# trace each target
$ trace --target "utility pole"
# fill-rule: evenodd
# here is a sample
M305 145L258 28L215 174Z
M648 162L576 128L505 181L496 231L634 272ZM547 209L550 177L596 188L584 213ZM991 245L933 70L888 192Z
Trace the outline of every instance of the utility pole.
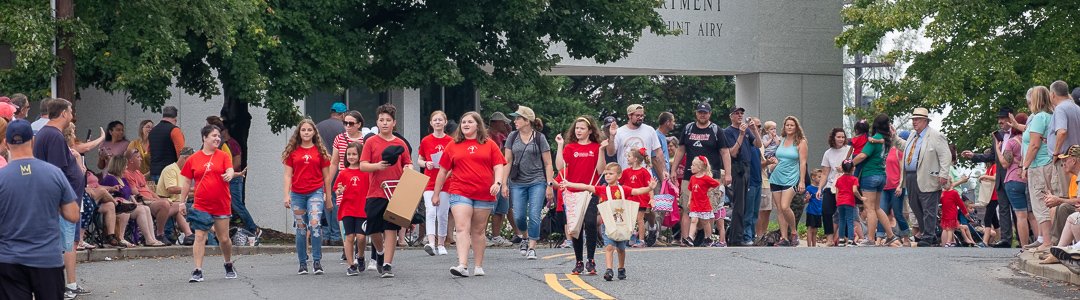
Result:
M75 74L74 57L72 49L65 44L71 38L71 33L59 30L54 45L55 55L62 62L59 74L53 79L52 86L52 97L61 98L71 101L75 101ZM74 0L53 0L54 16L55 20L59 21L73 18L74 14Z
M864 68L877 68L892 67L895 65L891 62L877 63L866 63L863 59L863 55L857 53L854 57L854 62L851 64L843 64L843 68L848 69L854 69L854 74L855 86L854 90L855 106L862 108L866 106L863 101L863 92L862 77Z

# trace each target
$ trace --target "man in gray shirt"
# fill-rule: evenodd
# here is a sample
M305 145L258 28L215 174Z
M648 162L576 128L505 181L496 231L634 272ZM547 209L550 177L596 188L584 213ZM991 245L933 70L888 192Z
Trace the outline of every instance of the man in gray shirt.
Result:
M1064 160L1059 159L1057 155L1061 154L1071 146L1080 144L1080 107L1071 98L1068 87L1066 82L1060 80L1053 82L1050 86L1052 103L1054 104L1054 113L1050 125L1050 129L1051 133L1047 135L1047 144L1050 148L1049 151L1054 160L1054 168L1057 169L1064 178L1070 178L1073 174L1068 173L1063 166ZM1069 180L1060 180L1063 187L1059 187L1061 191L1068 191ZM1068 196L1066 195L1055 195L1058 196Z
M345 132L343 121L343 113L347 110L347 106L343 103L339 102L335 102L331 107L330 118L320 121L316 126L319 134L327 150L332 150L335 137Z

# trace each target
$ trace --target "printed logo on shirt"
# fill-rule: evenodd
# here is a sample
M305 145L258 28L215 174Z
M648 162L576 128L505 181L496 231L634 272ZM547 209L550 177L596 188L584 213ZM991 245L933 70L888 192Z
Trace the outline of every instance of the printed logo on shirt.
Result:
M28 164L26 165L20 165L20 171L22 176L27 176L32 174L32 170L30 165Z
M444 149L445 148L444 145L437 145L435 148L435 152L438 153L438 152L442 152Z
M702 141L707 141L711 139L711 134L707 134L691 133L688 138L690 140L694 141L693 146L694 147L703 147Z
M637 137L631 137L624 142L623 145L622 149L624 149L628 151L631 149L638 149L645 148L645 143L641 138Z
M309 164L310 156L309 154L306 154L302 157L304 158L304 162L305 164Z
M637 175L633 175L630 177L630 181L633 183L637 183L638 176Z
M694 184L692 187L692 191L696 193L697 192L699 192L700 186L699 184Z
M575 152L573 153L573 157L577 158L590 157L595 157L596 155L597 154L593 151L589 151L585 152Z
M350 178L350 180L352 184L353 187L358 186L359 178L358 176L354 176Z
M214 165L213 162L206 162L208 163L204 164L205 170L205 172L209 172L211 171L211 167Z
M474 146L470 146L466 149L469 151L469 154L475 154L475 153L478 148L477 146L473 145Z

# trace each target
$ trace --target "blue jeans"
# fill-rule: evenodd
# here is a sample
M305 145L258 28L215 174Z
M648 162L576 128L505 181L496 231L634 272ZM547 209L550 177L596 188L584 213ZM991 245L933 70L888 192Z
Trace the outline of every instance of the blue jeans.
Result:
M244 202L244 177L237 177L230 180L231 207L233 214L240 218L244 224L244 228L252 233L256 232L258 228L251 215L247 209Z
M911 235L909 225L903 212L905 191L899 196L895 196L895 189L890 190L884 190L881 196L881 200L880 205L886 214L893 213L900 231L895 233L897 236L906 237ZM879 224L877 226L877 237L885 237L886 235L884 227Z
M293 212L295 232L296 232L295 240L297 256L300 263L306 263L307 257L307 234L310 233L311 246L312 250L312 259L315 261L321 261L321 225L319 220L324 211L324 192L320 189L307 194L290 193L290 204ZM302 214L297 214L298 211L307 211Z
M838 232L838 237L845 237L849 241L854 239L854 232L853 223L855 219L855 206L841 205L837 207L837 212L839 217Z
M545 203L546 191L547 186L546 181L532 184L517 184L511 183L510 188L510 193L512 205L514 212L514 221L518 228L527 228L527 235L530 240L540 240L540 229L541 213Z
M339 207L336 205L331 209L325 209L325 213L323 217L327 225L321 229L323 234L328 240L335 241L342 241L341 227L339 225L338 216L338 211ZM332 201L336 201L338 196L336 191L332 191ZM336 182L337 175L335 175L331 182Z
M761 198L761 188L760 184L756 186L752 185L748 185L748 190L745 197L744 215L743 220L744 228L743 241L754 242L756 222L758 221Z

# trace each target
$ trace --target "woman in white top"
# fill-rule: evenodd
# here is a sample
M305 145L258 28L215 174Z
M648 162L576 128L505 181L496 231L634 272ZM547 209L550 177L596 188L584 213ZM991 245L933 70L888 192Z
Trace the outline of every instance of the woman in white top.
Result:
M833 218L836 208L836 200L835 181L844 173L840 170L842 162L850 157L851 151L845 131L841 128L833 128L829 135L828 140L829 149L824 152L822 160L823 174L826 176L822 176L824 181L817 184L821 187L817 193L817 197L822 200L822 216L824 231L828 239L828 245L832 246L836 246L836 225Z

